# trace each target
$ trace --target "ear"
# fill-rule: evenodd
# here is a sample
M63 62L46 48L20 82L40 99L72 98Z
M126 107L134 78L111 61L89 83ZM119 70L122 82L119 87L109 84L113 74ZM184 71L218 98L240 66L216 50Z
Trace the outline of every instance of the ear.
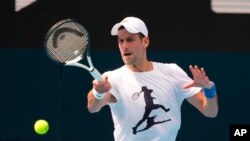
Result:
M146 49L148 47L150 42L149 37L144 37L143 40L143 44Z

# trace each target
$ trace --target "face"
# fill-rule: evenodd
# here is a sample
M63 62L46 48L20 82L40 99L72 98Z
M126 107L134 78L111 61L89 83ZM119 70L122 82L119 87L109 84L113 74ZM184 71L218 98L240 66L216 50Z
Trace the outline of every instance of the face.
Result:
M139 34L135 34L129 33L126 29L122 29L118 31L118 44L119 48L122 58L123 62L127 65L140 65L143 61L147 59L146 56L146 48L147 48L149 44L149 40L148 37L145 37L141 38Z

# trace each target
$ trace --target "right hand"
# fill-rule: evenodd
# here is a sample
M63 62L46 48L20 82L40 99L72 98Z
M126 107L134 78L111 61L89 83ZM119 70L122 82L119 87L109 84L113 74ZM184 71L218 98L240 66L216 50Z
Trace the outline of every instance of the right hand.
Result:
M93 80L92 85L93 83L93 89L94 89L99 93L105 93L111 90L112 87L108 80L108 77L106 76L105 75L103 81L101 81Z
M207 76L205 71L204 68L199 69L197 65L196 64L194 68L191 64L189 67L191 72L192 72L193 77L193 81L192 82L188 84L183 87L185 89L192 87L210 88L215 84L211 81L209 79Z

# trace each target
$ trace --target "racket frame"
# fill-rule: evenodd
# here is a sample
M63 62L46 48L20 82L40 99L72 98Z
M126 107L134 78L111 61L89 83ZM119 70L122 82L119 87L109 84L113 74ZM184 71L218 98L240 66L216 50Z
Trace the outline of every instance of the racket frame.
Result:
M133 100L137 100L139 97L141 93L142 92L136 92L132 94L132 98ZM136 95L138 96L135 96Z
M103 81L102 75L101 74L94 66L92 62L91 56L90 53L90 40L88 32L85 28L84 26L83 26L75 20L73 19L65 19L63 20L62 20L53 25L48 31L45 37L44 44L46 46L45 48L47 49L47 43L48 39L51 35L55 29L61 25L68 22L74 22L78 24L83 27L86 32L87 32L88 36L88 42L86 48L86 56L89 67L86 65L79 63L83 58L83 54L79 56L72 60L61 63L56 61L48 54L48 55L53 61L58 63L63 64L66 66L73 66L82 68L86 70L91 74L93 78L99 81ZM48 49L47 52L48 53Z

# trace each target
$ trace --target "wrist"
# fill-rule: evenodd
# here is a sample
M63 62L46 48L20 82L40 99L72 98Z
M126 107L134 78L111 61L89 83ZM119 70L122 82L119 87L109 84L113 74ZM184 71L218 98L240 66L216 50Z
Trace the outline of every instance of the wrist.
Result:
M104 94L103 93L99 93L93 88L92 92L94 96L97 100L102 100L104 98Z
M216 97L216 88L214 82L210 88L203 88L204 95L208 98L210 98L210 99L214 97L215 95Z

